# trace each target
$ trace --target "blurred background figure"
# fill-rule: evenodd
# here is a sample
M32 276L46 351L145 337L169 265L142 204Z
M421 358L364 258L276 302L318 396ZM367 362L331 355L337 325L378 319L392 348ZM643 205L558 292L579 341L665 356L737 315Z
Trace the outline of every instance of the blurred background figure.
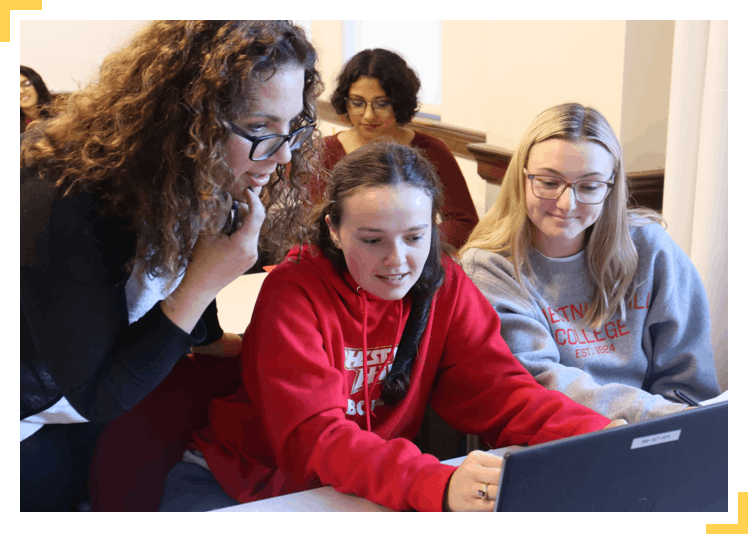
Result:
M27 128L37 121L50 117L50 113L48 106L52 101L51 95L42 78L37 72L30 68L22 65L20 68L20 133L24 133Z
M440 140L407 127L416 114L418 107L418 94L421 84L417 75L401 56L389 50L377 48L363 50L351 58L339 74L331 102L336 112L347 117L353 128L324 138L323 166L330 171L347 154L374 141L386 138L403 145L418 148L435 167L444 189L445 203L443 210L444 220L440 226L450 244L458 249L463 245L478 221L478 216L465 179L456 160L447 146ZM326 181L318 180L310 185L311 198L315 202L323 197Z

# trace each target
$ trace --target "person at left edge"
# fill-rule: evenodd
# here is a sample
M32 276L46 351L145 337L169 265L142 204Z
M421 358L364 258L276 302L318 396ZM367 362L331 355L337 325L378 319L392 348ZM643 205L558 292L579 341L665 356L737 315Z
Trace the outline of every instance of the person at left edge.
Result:
M196 345L207 344L202 354L238 355L242 341L237 334L224 333L218 324L215 297L220 290L252 267L261 253L276 252L280 237L297 228L301 210L299 169L309 171L310 140L321 82L315 67L316 53L301 29L286 21L157 21L145 26L125 48L105 58L98 81L69 96L61 113L25 133L21 153L21 504L23 510L65 510L74 483L67 478L88 470L85 460L70 468L84 445L77 445L91 428L130 409L166 377L180 357ZM238 201L240 224L231 235L223 231L232 201Z
M194 442L167 478L160 511L205 510L330 485L342 493L352 493L395 510L443 511L492 510L502 459L482 451L473 451L459 468L442 464L433 456L421 453L413 442L428 404L457 430L484 436L492 447L539 443L601 429L614 423L597 413L539 385L510 353L500 334L500 321L488 302L446 252L436 226L442 201L441 186L433 166L414 149L395 143L372 143L345 156L332 171L325 201L315 210L308 244L292 251L265 279L242 348L242 385L235 395L213 401L209 411L210 427L193 435Z
M29 67L20 65L20 132L21 134L32 126L45 119L50 117L49 107L52 102L52 97L48 89L41 76L34 70Z

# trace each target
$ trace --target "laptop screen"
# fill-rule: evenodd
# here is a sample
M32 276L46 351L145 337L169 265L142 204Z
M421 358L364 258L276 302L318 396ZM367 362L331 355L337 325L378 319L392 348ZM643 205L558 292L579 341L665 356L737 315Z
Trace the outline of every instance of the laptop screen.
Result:
M567 438L506 453L494 511L727 511L728 470L727 461L728 433L727 401L652 420Z

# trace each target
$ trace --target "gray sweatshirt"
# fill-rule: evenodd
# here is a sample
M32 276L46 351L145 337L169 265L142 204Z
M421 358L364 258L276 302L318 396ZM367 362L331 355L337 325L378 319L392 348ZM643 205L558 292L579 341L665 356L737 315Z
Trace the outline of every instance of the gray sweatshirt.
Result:
M711 341L708 303L703 285L693 263L660 225L651 224L630 230L639 255L636 281L640 284L627 308L625 319L618 313L596 331L583 318L594 290L584 251L566 259L548 258L533 249L528 257L538 281L534 286L524 277L531 298L518 285L512 263L499 254L472 248L462 258L463 269L486 297L500 316L502 336L517 359L546 388L556 390L610 418L635 422L681 411L686 407L672 394L677 387L700 402L721 394L716 375Z

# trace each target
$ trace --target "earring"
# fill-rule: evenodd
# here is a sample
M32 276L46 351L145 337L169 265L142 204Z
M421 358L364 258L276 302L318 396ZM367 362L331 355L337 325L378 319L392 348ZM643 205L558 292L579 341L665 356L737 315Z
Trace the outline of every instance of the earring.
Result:
M340 244L337 239L332 238L334 239L332 239L333 244L336 248L340 248Z

